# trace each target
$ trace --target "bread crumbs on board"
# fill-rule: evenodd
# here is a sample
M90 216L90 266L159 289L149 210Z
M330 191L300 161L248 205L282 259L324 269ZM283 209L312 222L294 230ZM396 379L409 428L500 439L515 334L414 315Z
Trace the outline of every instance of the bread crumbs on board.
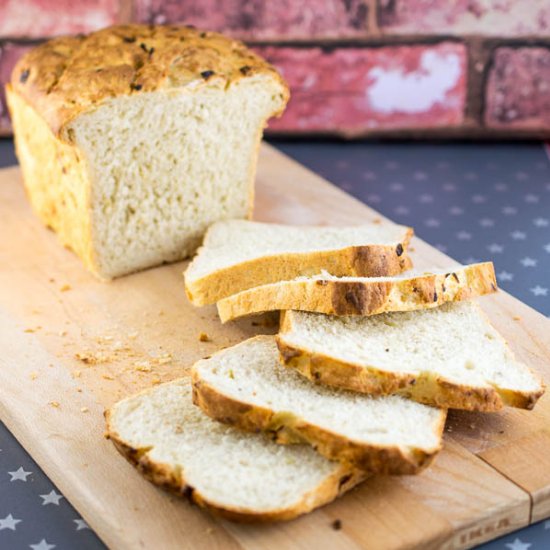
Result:
M203 332L201 332L198 337L199 341L203 342L207 342L211 341L207 333Z
M66 292L72 289L72 287L68 284L64 284L60 287L60 291L62 292Z
M49 405L55 408L59 408L60 407L60 403L56 401L53 401L49 402Z

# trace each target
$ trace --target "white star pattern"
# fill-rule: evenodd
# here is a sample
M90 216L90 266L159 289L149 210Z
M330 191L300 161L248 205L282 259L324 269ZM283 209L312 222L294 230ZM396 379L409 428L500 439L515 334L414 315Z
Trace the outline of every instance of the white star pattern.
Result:
M339 160L338 162L337 160L336 166L341 169L345 169L349 167L350 165L348 161L346 160Z
M417 171L413 174L413 178L418 181L422 181L427 179L427 175L425 172L421 171Z
M429 218L425 220L424 224L428 227L439 227L440 225L440 221L434 218Z
M7 529L9 529L15 531L17 523L19 523L23 520L13 518L12 514L9 514L9 515L2 519L0 519L0 530Z
M422 203L432 203L434 202L434 198L433 195L427 194L423 194L419 196L419 202Z
M525 543L518 538L515 538L513 542L511 543L506 543L505 546L510 550L527 550L531 547L531 543Z
M529 290L536 296L547 296L548 294L548 288L541 287L540 285L537 285Z
M449 163L445 161L441 161L436 164L437 168L441 169L445 169L449 168Z
M54 489L50 493L43 495L39 495L43 500L42 505L46 505L50 504L59 505L60 500L64 498L61 494L57 493Z
M521 259L520 262L524 267L534 267L538 264L537 260L529 257L525 257Z
M382 199L381 198L379 195L375 194L371 194L367 196L367 201L373 203L380 203Z
M537 195L531 194L527 194L524 198L525 202L530 203L538 203L540 199L539 198Z
M546 530L550 529L550 520L546 520L544 523L544 529Z
M503 183L497 183L494 185L494 189L499 192L504 192L508 190L508 185Z
M370 181L376 180L377 178L376 174L370 171L368 171L363 173L363 178Z
M388 169L393 170L395 170L399 168L399 163L398 163L394 161L389 161L385 163L385 167Z
M479 261L478 259L472 256L468 256L470 257L465 258L463 263L466 264L471 264L478 263Z
M540 217L533 220L534 225L538 227L547 227L549 224L549 220L545 218L540 218Z
M543 247L546 252L550 253L550 243L545 245L543 246L545 247Z
M90 529L90 528L86 522L81 518L77 519L74 519L73 521L76 525L76 530L79 531L85 529Z
M443 183L442 189L447 192L452 192L456 191L456 185L455 185L452 183L445 183L444 185Z
M467 172L469 173L464 174L464 179L469 181L473 181L478 179L478 175L476 173L472 172Z
M435 248L436 248L442 252L447 252L447 247L445 245L441 244L435 244Z
M489 245L488 244L487 249L492 253L502 253L504 250L504 246L503 246L499 244L493 243Z
M449 213L452 215L461 215L465 212L464 211L462 208L458 207L454 206L456 207L452 207L449 209Z
M511 233L510 234L511 238L515 240L524 240L526 237L526 233L521 231L515 231Z
M23 469L23 467L19 467L17 471L8 472L11 478L10 480L11 482L16 481L21 481L25 482L27 481L27 477L32 474L32 472L28 472Z
M513 215L517 214L517 208L510 206L506 206L502 208L502 213L505 215Z
M410 211L408 207L402 206L397 206L394 210L395 213L399 215L404 215L409 214Z
M524 181L528 179L528 174L527 174L524 172L516 172L515 177L516 180L520 181Z
M550 183L547 183L545 187L547 191L550 191Z
M482 218L479 222L479 224L483 227L493 227L495 223L494 220L487 218Z
M472 202L476 204L479 204L484 203L487 201L487 197L483 195L477 194L472 196Z
M456 235L457 239L462 240L470 240L472 237L471 233L470 233L466 231L459 231Z
M32 550L51 550L55 548L56 546L47 542L46 539L42 539L39 543L29 545Z
M391 183L389 187L390 191L395 192L399 192L404 190L404 185L401 183Z
M514 276L512 273L505 271L501 271L501 272L497 274L497 276L498 280L504 282L513 280Z

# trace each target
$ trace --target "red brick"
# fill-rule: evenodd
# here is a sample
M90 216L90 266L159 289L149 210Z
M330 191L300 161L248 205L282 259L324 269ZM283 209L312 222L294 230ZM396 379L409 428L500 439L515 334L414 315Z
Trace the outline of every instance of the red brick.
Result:
M547 130L550 126L550 48L538 47L525 47L516 49L503 47L495 51L486 89L486 99L485 122L487 126L494 128L515 128Z
M326 51L318 48L263 47L256 49L279 68L291 86L291 99L283 118L271 122L270 128L277 131L333 131L352 135L377 130L409 128L430 128L460 125L463 121L466 95L466 50L463 44L445 42L436 45L392 46L377 48L338 48Z
M211 30L222 31L240 38L252 40L327 38L346 38L366 35L368 10L365 0L281 0L269 2L262 0L135 0L136 17L139 21L153 23L184 23Z
M117 0L0 0L0 37L13 37L39 38L67 34L74 34L87 32L116 23L121 3Z
M412 34L463 35L468 34L492 36L528 36L533 35L548 36L550 28L550 2L546 0L455 0L451 2L447 0L378 0L378 22L383 31L390 34Z
M17 44L9 44L4 44L0 50L0 133L8 133L11 128L8 111L5 100L5 91L4 87L6 83L10 81L12 69L19 58L32 47L30 46L18 45Z

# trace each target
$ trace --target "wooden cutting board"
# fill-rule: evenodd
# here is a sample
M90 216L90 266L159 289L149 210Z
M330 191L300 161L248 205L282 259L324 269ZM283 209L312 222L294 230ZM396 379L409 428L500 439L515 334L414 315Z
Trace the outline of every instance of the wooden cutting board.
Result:
M60 247L55 236L33 217L24 195L17 167L0 171L0 349L0 417L108 546L118 549L153 548L331 549L466 548L550 516L550 395L544 395L533 412L508 409L497 414L451 413L445 436L445 447L433 466L419 476L371 479L328 507L291 522L265 526L238 525L212 518L201 510L148 484L103 437L103 410L117 399L150 385L183 375L195 360L259 332L274 330L247 319L221 327L213 306L195 310L185 299L182 275L184 263L157 268L104 284L93 279L72 253ZM351 224L372 221L388 225L389 221L267 145L262 148L258 175L256 219L296 224ZM550 380L550 321L504 292L480 300L497 328L504 334L520 358ZM415 238L412 255L418 267L446 266L447 257ZM336 532L330 524L340 518L343 528ZM210 342L199 341L201 331L209 336Z

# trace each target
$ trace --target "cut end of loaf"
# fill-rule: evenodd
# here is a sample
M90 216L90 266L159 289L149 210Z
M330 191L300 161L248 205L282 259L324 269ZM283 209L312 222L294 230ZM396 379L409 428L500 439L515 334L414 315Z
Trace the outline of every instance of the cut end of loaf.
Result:
M216 86L204 87L198 93L164 91L114 99L92 113L83 115L72 124L77 146L85 153L92 182L90 195L95 269L103 278L111 278L159 264L183 259L195 252L207 227L219 219L248 217L251 213L257 152L265 120L279 108L279 99L273 89L274 81L265 77L240 81L225 91Z

